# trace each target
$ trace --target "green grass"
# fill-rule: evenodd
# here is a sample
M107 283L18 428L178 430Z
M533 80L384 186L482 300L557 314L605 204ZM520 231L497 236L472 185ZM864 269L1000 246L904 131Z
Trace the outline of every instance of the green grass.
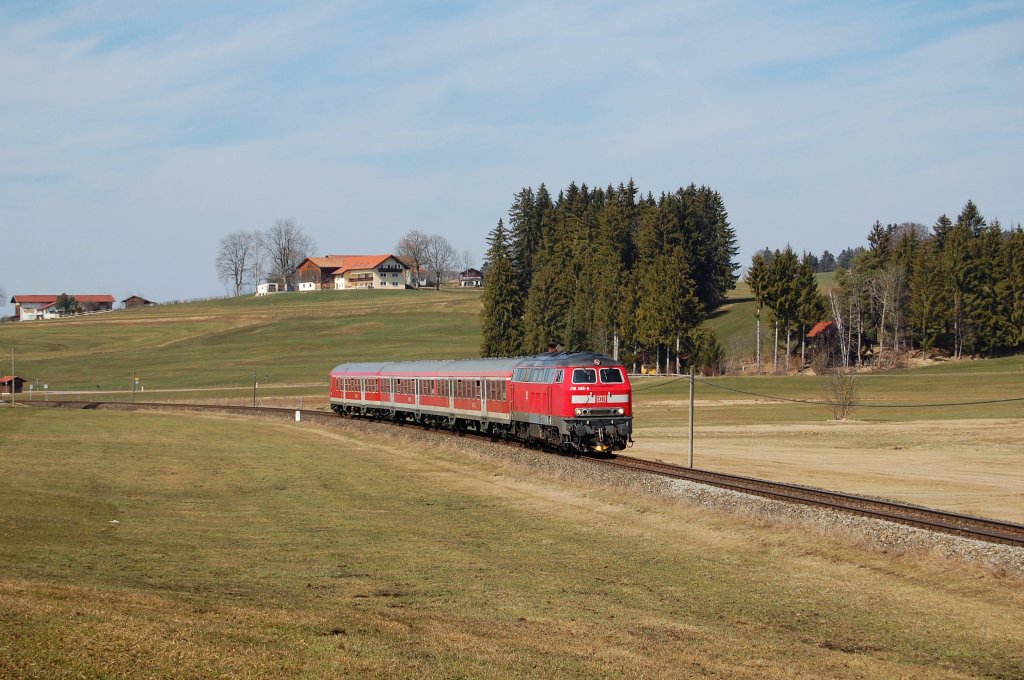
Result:
M1024 356L928 367L918 369L856 375L857 404L853 417L863 421L886 422L982 418L1024 418ZM699 378L694 395L697 400L720 400L736 404L726 409L705 409L701 422L706 425L736 425L760 423L795 423L832 419L832 409L827 404L830 395L827 377L798 375ZM673 413L658 403L668 400L683 402L688 399L688 379L657 377L633 379L634 395L638 410L638 424L662 424L678 419L678 405Z
M133 371L148 389L251 385L253 370L262 384L324 383L332 367L346 361L379 361L420 358L461 358L478 356L480 340L479 320L480 292L411 290L405 291L312 292L151 307L56 321L0 325L0 348L15 347L17 374L54 390L129 390Z
M0 325L0 348L17 347L17 373L52 390L87 390L90 400L124 400L129 396L133 371L147 390L136 399L251 403L253 372L259 384L259 399L286 398L323 398L327 373L340 362L478 356L480 292L450 290L332 292L328 291L158 306L57 321ZM921 408L925 404L961 403L1024 397L1024 359L1015 358L942 364L918 369L858 376L860 407L853 416L859 420L886 421L996 417L1014 418L1024 416L1024 402ZM697 398L737 402L736 407L708 412L701 421L722 424L809 422L832 418L829 406L799 403L826 401L829 391L824 378L800 375L711 378L697 386ZM721 314L711 320L730 354L749 339L748 356L753 354L753 301L741 280ZM678 409L651 404L686 398L686 382L644 378L636 381L639 426L671 422L678 418ZM827 286L833 275L818 275L820 286ZM39 393L22 395L22 400L45 398Z
M4 479L0 519L0 675L7 677L673 677L1021 677L1022 594L1016 582L880 555L795 530L769 529L714 513L580 482L559 481L459 451L275 421L143 413L4 408L0 410L0 479Z

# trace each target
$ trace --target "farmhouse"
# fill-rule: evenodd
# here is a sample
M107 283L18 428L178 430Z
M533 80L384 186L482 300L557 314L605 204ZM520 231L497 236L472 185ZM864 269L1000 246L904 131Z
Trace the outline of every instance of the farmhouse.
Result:
M21 321L58 318L61 316L57 311L56 307L59 295L15 295L9 301L15 305L15 316ZM71 295L77 302L83 312L109 311L113 309L115 298L110 295Z
M301 262L295 271L298 291L328 289L342 290L379 288L390 290L402 290L410 283L409 267L399 258L391 253L382 255L329 255L322 257L311 257Z
M459 274L459 287L482 287L484 276L482 272L474 268L469 268Z

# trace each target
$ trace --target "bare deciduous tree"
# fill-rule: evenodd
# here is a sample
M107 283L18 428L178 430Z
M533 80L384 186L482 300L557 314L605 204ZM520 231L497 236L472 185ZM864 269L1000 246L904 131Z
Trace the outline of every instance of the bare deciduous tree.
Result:
M454 266L456 262L456 252L446 238L440 235L431 235L428 240L424 255L424 263L435 284L435 288L439 290L441 283Z
M905 267L900 263L892 262L876 272L869 282L869 289L877 316L877 322L879 349L879 359L885 359L886 338L888 334L892 355L898 355L900 347L902 319L908 293L906 271Z
M255 250L251 266L249 269L249 280L254 288L265 281L268 271L268 254L266 244L266 235L262 232L257 230L252 232L252 234Z
M412 230L401 237L396 246L396 254L404 260L411 270L414 287L419 287L421 268L425 265L427 248L431 237L418 230Z
M290 219L283 220L279 218L264 236L264 248L268 256L270 271L271 276L281 281L288 287L294 287L295 269L303 260L311 255L315 246L311 238L306 235L300 226Z
M857 389L855 377L847 370L838 369L826 376L827 390L826 399L832 408L835 420L845 420L852 417L856 403Z
M254 262L258 255L259 244L255 233L241 230L224 236L220 241L218 253L215 262L219 280L234 287L234 296L240 295Z
M472 253L468 250L463 250L459 258L459 263L460 271L464 272L474 267L476 260Z

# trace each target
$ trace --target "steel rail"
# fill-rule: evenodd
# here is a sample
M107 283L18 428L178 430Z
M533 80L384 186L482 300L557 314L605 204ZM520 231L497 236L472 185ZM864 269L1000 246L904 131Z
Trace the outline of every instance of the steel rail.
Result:
M1024 547L1024 525L893 501L862 496L812 487L684 467L657 461L650 461L627 456L618 455L613 457L592 459L597 463L710 485L734 491L790 502L816 506L989 542Z
M1024 525L903 503L818 488L687 467L623 455L600 456L579 456L580 460L595 464L694 482L791 503L810 505L993 543L1024 547ZM48 402L24 402L25 405L57 407L92 408L108 405L134 410L167 409L274 415L288 417L298 411L301 418L333 421L340 417L328 411L275 407L145 402L128 403L113 402L52 401ZM496 439L492 435L461 430L460 435L475 435L492 440ZM422 425L405 423L413 428Z

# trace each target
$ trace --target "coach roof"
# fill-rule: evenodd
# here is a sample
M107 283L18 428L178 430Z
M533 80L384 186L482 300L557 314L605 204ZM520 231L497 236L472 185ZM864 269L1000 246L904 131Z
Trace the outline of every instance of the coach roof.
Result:
M421 375L440 375L509 374L516 368L521 366L542 367L562 367L588 365L621 365L617 361L607 356L590 352L581 352L571 353L561 352L559 353L547 353L525 357L488 359L444 360L407 361L401 362L370 362L342 364L333 369L335 374L360 374L375 373Z

